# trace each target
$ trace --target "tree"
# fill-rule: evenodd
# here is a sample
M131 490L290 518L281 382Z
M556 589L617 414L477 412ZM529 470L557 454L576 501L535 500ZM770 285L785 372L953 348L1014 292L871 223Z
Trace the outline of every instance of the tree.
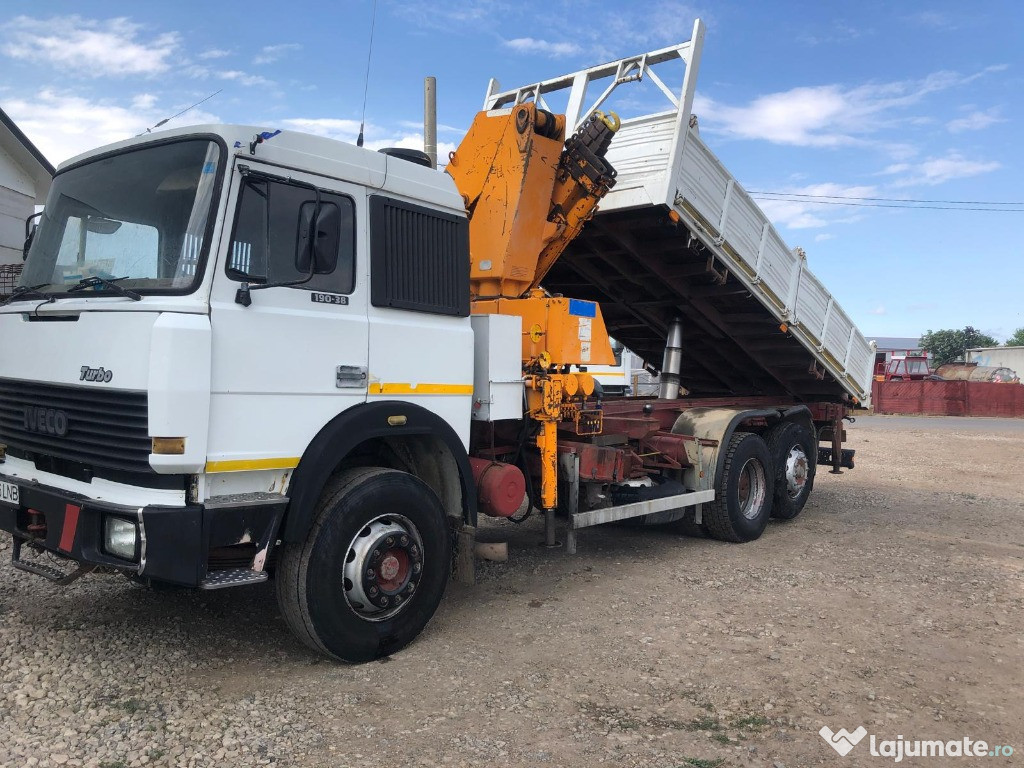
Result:
M1024 326L1016 330L1007 340L1005 343L1006 346L1024 346Z
M928 330L921 338L919 342L920 347L931 353L934 367L957 361L966 361L966 350L972 348L998 346L998 342L991 336L975 329L971 325L962 329L947 329L936 331Z

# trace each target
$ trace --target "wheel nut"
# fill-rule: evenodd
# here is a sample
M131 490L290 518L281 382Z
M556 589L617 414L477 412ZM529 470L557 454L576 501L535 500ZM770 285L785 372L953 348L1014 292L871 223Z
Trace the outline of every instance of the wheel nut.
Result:
M369 591L369 595L372 597L377 595L379 591L377 587L373 586L375 587L370 587Z
M421 570L422 567L420 563L414 563L412 568L413 572L414 573L418 574Z
M389 536L385 541L386 546L391 547L394 545L394 538L393 536Z
M379 605L382 607L386 607L389 603L389 600L387 596L382 596L379 601Z
M374 561L379 560L381 556L381 554L380 550L374 550L371 555L371 560Z
M402 535L400 539L400 544L404 547L408 545L409 541L409 540L408 536L404 535Z
M367 578L372 580L374 579L376 575L374 569L371 568L367 570L366 575Z

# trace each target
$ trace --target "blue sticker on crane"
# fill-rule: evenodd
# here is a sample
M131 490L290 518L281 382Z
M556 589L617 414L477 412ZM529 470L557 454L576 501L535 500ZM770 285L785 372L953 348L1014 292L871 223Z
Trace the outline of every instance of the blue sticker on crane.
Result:
M574 299L570 299L569 304L569 314L573 316L594 318L596 315L596 303L592 302Z

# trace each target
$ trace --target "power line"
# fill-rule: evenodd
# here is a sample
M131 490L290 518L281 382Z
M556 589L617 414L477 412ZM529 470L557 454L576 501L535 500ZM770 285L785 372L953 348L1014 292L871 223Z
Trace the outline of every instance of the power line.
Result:
M771 197L765 197L763 193L750 193L752 197L758 198L765 201L773 201L799 203L807 205L833 205L851 207L865 207L890 208L916 210L945 210L968 211L1011 212L1024 213L1024 208L1014 208L971 206L957 206L923 205L916 204L916 201L907 201L914 204L902 205L889 203L843 202L835 200L813 200L793 198Z
M1022 206L1024 202L973 201L943 200L872 197L865 197L838 195L830 195L803 193L765 191L747 191L751 195L764 195L807 198L820 198L850 200L875 201L909 203L924 203L968 205L1015 206Z

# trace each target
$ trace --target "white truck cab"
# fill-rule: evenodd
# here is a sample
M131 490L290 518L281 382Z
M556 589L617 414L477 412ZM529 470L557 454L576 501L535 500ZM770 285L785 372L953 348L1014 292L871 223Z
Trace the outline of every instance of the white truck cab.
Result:
M60 166L27 255L20 289L0 310L0 434L5 454L0 470L0 527L15 536L16 564L62 581L98 566L118 568L139 579L211 588L266 579L267 556L278 539L304 541L315 520L315 503L340 457L362 450L376 466L430 465L427 476L453 525L476 522L467 459L473 385L473 334L469 317L467 213L450 177L414 162L314 136L237 126L201 126L128 140L76 158ZM75 559L81 568L72 575L20 557L22 543ZM280 525L291 500L288 527Z

